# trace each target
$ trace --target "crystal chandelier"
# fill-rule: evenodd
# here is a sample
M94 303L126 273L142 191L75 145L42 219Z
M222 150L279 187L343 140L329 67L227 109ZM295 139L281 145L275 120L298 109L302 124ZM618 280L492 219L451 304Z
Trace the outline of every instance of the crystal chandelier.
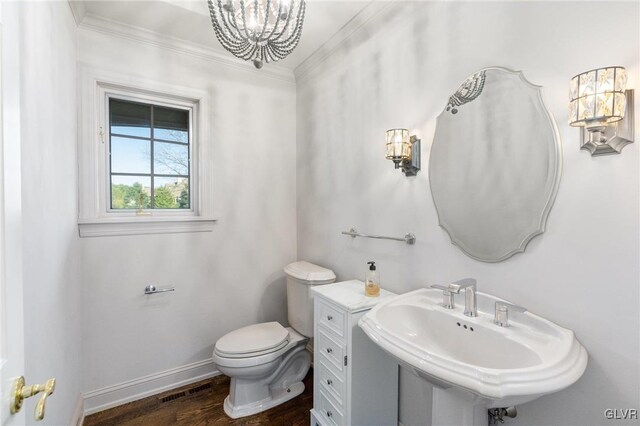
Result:
M284 58L290 54L298 44L301 34L305 11L305 0L208 0L210 14L213 27L217 38L224 48L237 57L244 60L252 60L256 68L261 68L264 62L276 61Z

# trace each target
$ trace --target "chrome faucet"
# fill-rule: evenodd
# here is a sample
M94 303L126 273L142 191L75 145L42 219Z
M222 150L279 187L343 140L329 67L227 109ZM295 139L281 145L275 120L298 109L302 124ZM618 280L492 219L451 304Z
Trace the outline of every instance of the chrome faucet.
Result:
M472 278L466 278L454 282L448 285L451 292L455 294L459 294L461 290L465 290L465 306L464 315L470 317L477 317L477 304L476 291L477 287L476 283L476 279Z
M465 289L465 306L464 315L471 317L477 317L477 311L476 286L476 280L473 278L465 278L451 283L446 286L438 285L431 285L432 288L443 290L443 302L442 306L448 309L453 309L455 306L453 294L459 294L461 290Z

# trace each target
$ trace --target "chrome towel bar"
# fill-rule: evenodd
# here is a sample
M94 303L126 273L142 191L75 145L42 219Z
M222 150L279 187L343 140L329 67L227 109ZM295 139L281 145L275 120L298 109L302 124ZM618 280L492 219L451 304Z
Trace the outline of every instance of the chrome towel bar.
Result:
M157 288L153 285L151 284L146 286L144 290L144 294L147 295L159 293L170 292L175 291L175 288L171 287L172 288Z
M397 241L402 241L407 244L411 245L415 244L416 239L415 235L411 233L407 233L404 237L392 237L376 235L371 235L359 233L353 226L349 231L342 231L341 233L344 235L348 235L352 237L352 238L359 237L378 239L392 240Z

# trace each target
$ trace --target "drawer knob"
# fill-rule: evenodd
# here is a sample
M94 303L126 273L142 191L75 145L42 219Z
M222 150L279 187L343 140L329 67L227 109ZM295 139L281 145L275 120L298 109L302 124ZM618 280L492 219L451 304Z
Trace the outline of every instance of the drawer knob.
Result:
M333 413L331 411L327 411L327 417L332 417Z
M330 321L334 318L330 315L327 315L327 320Z
M332 353L332 348L328 348L326 349L327 353L330 353L328 354Z
M331 379L327 379L327 383L328 385L332 385L332 380Z

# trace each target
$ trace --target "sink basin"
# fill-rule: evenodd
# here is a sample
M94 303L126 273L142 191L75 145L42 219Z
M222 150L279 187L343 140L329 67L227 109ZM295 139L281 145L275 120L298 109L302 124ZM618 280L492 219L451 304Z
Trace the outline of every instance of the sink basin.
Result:
M412 304L393 304L378 312L377 317L382 329L405 341L419 351L423 349L422 356L431 355L434 365L439 361L450 362L457 365L472 366L484 369L505 370L533 367L542 363L544 354L536 351L521 336L504 333L495 326L471 321L466 317L460 318L434 305L423 307ZM542 344L550 345L550 339ZM443 362L440 367L446 367Z
M463 314L464 306L446 309L442 306L442 291L434 289L419 289L380 303L360 319L359 325L374 342L414 373L435 385L433 424L481 424L486 425L486 409L491 408L515 406L568 387L581 377L587 365L587 352L575 337L573 332L531 313L510 313L510 327L501 327L493 323L495 301L505 301L478 291L478 317L468 317ZM446 411L461 411L463 418L452 419ZM463 295L459 299L463 306Z

